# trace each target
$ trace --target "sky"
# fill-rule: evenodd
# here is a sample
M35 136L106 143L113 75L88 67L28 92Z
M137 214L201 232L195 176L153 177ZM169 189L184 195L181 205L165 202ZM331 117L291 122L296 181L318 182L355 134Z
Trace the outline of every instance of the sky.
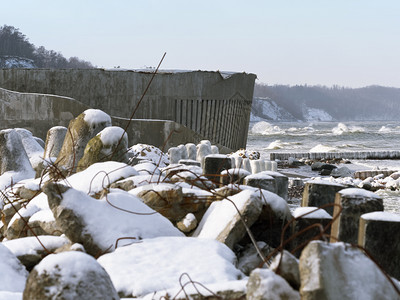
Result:
M20 29L34 45L61 52L65 57L77 56L99 67L108 68L118 67L131 69L157 66L164 52L168 53L162 64L161 69L173 69L247 72L257 74L257 83L294 85L298 84L355 87L374 85L400 87L400 0L273 0L248 0L198 0L71 0L67 1L45 0L1 0L0 26L6 24Z

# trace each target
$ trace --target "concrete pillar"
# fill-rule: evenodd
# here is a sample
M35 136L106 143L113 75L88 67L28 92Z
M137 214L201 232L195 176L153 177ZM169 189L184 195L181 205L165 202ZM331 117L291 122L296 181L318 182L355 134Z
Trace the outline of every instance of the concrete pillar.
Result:
M332 226L331 242L336 242L337 240L348 243L357 244L358 239L359 223L360 216L363 214L376 211L383 211L383 202L381 197L372 192L356 188L348 188L340 191L336 194L335 203L336 204L334 209L333 218L337 217Z
M362 214L360 218L358 238L358 244L367 250L372 256L387 273L398 280L400 280L400 215L387 212L371 212L373 213Z
M195 144L191 143L187 143L185 146L187 150L188 155L188 159L192 160L196 160L197 153L197 149Z
M265 170L267 171L271 171L272 169L272 162L268 160L266 160L265 163Z
M335 201L335 196L337 192L345 188L345 186L340 184L333 183L323 180L313 180L305 183L305 186L301 206L306 207L306 206L319 207L323 206L327 204L332 204L332 206L328 206L323 208L331 215L333 215L333 205Z
M243 164L242 168L243 168L251 173L252 171L250 164L250 159L246 158L244 158L243 161L242 166Z
M240 156L236 156L234 157L235 161L235 168L243 168L244 170L243 158Z
M226 155L218 154L210 154L205 157L204 160L203 172L207 178L213 181L214 182L220 182L220 175L222 171L231 169L231 158Z
M277 170L277 162L275 161L271 161L271 171L276 172Z
M67 128L62 126L57 126L50 128L47 133L45 145L44 156L45 160L46 159L50 157L58 157L58 155L61 149L67 132Z
M291 251L304 244L304 246L297 250L294 254L296 257L300 257L301 251L304 247L308 241L314 240L316 236L320 235L321 231L319 227L310 227L316 224L320 224L323 229L331 222L332 218L324 209L319 209L316 207L300 207L295 209L293 213L294 220L291 227L291 234L292 236L298 233L307 228L310 228L303 233L299 235L291 241L290 246ZM325 233L330 235L330 226ZM322 240L322 237L318 239Z
M277 184L275 179L271 176L261 173L257 173L259 174L253 174L245 177L243 183L245 185L263 189L274 193L277 193Z
M261 170L260 161L258 160L250 160L250 162L251 170L252 174L256 174L260 172L261 172Z
M276 193L281 197L286 200L288 199L288 177L278 172L272 171L265 171L260 173L265 174L271 176L275 179L277 187Z

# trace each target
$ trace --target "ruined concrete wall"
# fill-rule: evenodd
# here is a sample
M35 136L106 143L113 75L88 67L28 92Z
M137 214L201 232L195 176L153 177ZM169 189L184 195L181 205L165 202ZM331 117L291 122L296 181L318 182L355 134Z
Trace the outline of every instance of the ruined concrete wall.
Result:
M236 73L224 79L219 72L211 72L196 71L192 72L163 72L156 75L139 109L134 117L140 119L154 119L171 120L184 125L215 143L221 144L233 149L245 147L246 143L255 77L255 74ZM22 92L31 92L61 95L74 98L93 108L99 108L113 116L129 118L131 113L136 106L153 74L144 72L119 71L96 69L85 70L9 69L0 69L0 87Z
M70 120L89 107L73 99L59 96L51 95L28 93L20 93L0 88L0 129L11 128L26 128L42 139L46 138L47 130L52 127L60 125L67 127Z

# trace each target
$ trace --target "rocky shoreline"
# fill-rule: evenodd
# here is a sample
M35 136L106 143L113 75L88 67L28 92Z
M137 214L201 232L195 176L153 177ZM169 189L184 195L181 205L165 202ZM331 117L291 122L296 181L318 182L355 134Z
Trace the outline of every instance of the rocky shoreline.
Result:
M46 141L42 141L24 129L0 130L0 186L2 193L0 204L2 220L0 230L0 296L9 299L47 299L62 298L85 299L114 299L125 298L160 299L400 299L400 239L396 233L400 228L400 216L384 211L382 198L373 192L379 188L400 189L399 172L362 179L353 178L345 167L336 168L333 164L313 163L290 159L286 163L260 160L259 153L243 150L227 155L218 154L218 148L207 141L170 148L166 153L151 145L130 145L124 129L112 125L110 116L99 110L89 109L71 121L69 127L54 127L49 129ZM312 169L330 178L317 177L304 183L300 178L289 178L277 169L296 167L309 163ZM290 209L291 198L301 199L301 207Z

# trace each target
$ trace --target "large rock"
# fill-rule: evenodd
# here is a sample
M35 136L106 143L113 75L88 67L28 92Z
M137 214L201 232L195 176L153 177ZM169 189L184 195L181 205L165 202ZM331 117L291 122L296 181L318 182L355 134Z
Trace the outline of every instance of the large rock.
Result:
M44 156L45 160L46 159L53 157L57 158L61 150L65 137L67 133L67 128L63 126L57 126L50 128L47 133L45 145Z
M34 169L36 170L42 162L43 160L44 150L43 148L34 137L33 134L29 130L21 128L15 128L16 132L20 135L22 143L27 154L31 164Z
M329 243L318 241L311 241L303 251L300 258L300 271L301 285L300 289L301 299L310 300L323 300L327 299L350 300L357 299L370 300L381 299L379 300L399 299L399 295L391 283L373 261L363 254L359 249L344 243Z
M79 172L85 169L91 165L98 162L109 161L116 161L126 163L128 163L128 156L127 152L128 144L128 136L122 127L111 126L107 127L90 140L85 148L83 157L78 161L77 171Z
M162 183L160 184L152 184L139 187L136 191L132 189L132 193L143 199L144 203L168 219L173 222L177 222L183 219L190 211L189 207L185 207L183 204L183 197L182 188L178 186L173 184Z
M238 255L238 267L245 275L249 276L252 271L260 266L264 265L263 257L262 259L257 251L261 251L264 256L264 258L268 257L275 249L271 247L264 242L260 241L256 243L256 246L252 243L250 243L243 248Z
M251 300L293 300L300 299L299 292L295 291L283 278L276 274L272 271L268 269L255 269L250 275L247 285L247 294L246 299Z
M225 283L229 281L234 281L245 277L234 265L236 259L235 255L228 247L214 240L185 237L159 237L161 238L144 239L138 243L118 248L115 252L103 255L97 261L102 265L110 276L119 294L124 297L142 297L148 294L153 294L157 291L164 292L169 289L176 288L180 289L190 278L207 286L211 284ZM177 294L174 293L171 298Z
M29 173L35 175L31 165L27 154L24 147L20 136L15 129L11 129L0 130L0 154L1 158L0 163L0 176L7 172L18 172ZM0 188L3 189L3 187Z
M206 212L198 227L193 234L193 236L201 238L212 238L226 244L229 248L233 249L233 246L241 240L246 235L246 228L243 223L244 221L247 227L249 227L255 223L261 214L262 208L262 201L259 193L252 190L245 190L240 193L230 197L221 201L217 201L212 203Z
M58 167L63 169L69 173L74 172L79 161L82 157L87 143L102 130L107 127L111 126L111 119L109 115L100 110L92 109L88 109L70 122L68 127L68 131L65 137L62 147L55 163Z
M66 237L52 236L45 236L27 237L6 241L2 244L7 247L21 262L25 266L28 271L31 271L35 265L37 265L46 255L55 251L59 248L68 245L70 245L70 241Z
M120 245L125 245L144 238L152 238L160 236L182 236L184 235L165 218L151 209L146 205L137 197L122 191L113 190L103 198L98 200L91 197L84 193L65 186L60 184L50 182L44 185L43 191L48 196L48 202L58 226L73 243L79 243L83 245L88 253L96 257L106 252L112 251Z
M376 211L383 211L383 201L381 197L372 192L357 188L349 188L339 191L336 195L334 213L333 217L335 220L333 221L331 233L331 242L340 241L348 243L357 244L358 238L360 216L363 214Z
M299 263L298 259L289 252L283 249L283 253L281 252L273 258L273 260L269 268L282 277L296 290L298 290L300 286L300 282Z
M52 254L43 259L33 270L28 277L23 295L23 300L41 299L120 299L107 273L94 258L84 253L75 251L70 251L57 254Z

